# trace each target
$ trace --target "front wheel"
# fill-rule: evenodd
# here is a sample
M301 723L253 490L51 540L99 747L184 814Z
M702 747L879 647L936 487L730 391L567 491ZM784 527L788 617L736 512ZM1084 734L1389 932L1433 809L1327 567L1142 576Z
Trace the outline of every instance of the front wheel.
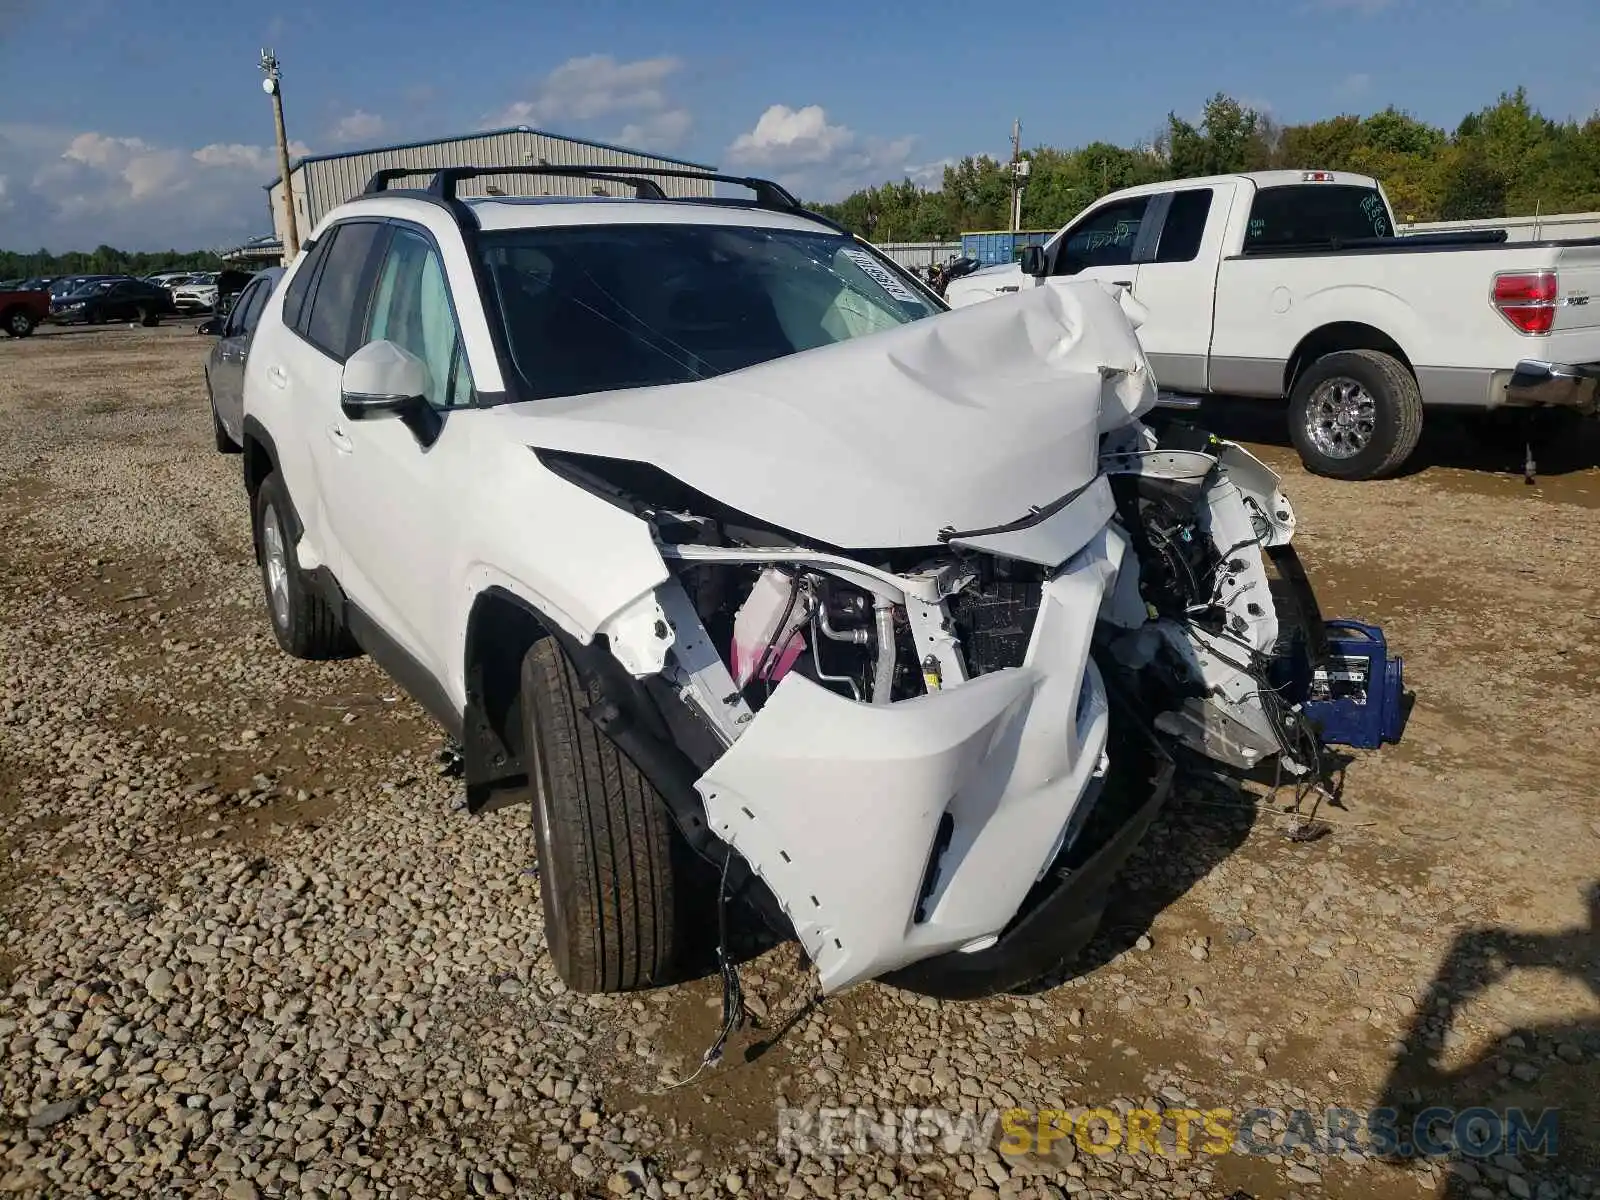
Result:
M1420 438L1423 420L1422 398L1416 378L1402 362L1386 353L1366 349L1334 352L1317 359L1304 370L1291 391L1289 410L1291 439L1305 466L1314 473L1339 479L1362 480L1382 478L1396 473L1412 455Z
M597 687L587 685L559 644L548 636L529 649L522 664L524 740L547 940L556 970L568 987L584 993L631 991L671 982L679 959L680 930L675 917L679 885L672 853L672 831L665 804L651 782L582 711L599 698Z
M154 327L160 324L160 313L150 307L141 307L138 311L138 318L141 325L145 327Z

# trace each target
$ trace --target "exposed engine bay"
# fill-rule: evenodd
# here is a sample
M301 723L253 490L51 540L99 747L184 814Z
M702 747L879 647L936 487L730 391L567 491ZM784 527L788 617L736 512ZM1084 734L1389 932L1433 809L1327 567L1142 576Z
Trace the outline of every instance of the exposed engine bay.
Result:
M856 518L834 495L813 503L815 528L841 532L835 540L774 524L773 513L805 512L792 487L773 486L765 502L757 473L730 476L718 499L683 481L696 466L692 451L658 438L658 456L603 454L576 443L537 450L546 467L649 524L667 579L601 629L616 660L648 689L677 746L693 765L707 833L735 851L769 890L830 991L880 975L955 996L1040 975L1089 937L1105 904L1108 881L1158 811L1183 752L1241 772L1273 759L1291 777L1316 777L1323 737L1307 703L1329 653L1314 599L1291 549L1296 517L1274 473L1254 456L1159 409L1148 367L1114 298L1088 284L1065 305L1044 288L1013 304L976 306L938 321L997 324L990 340L1012 335L1023 317L1036 344L1024 400L1057 406L1058 422L995 423L995 473L943 508L981 519L1006 512L1003 470L1014 468L1021 486L1062 482L1071 490L971 529L917 526L923 508L939 509L907 463L887 467L886 507ZM946 327L877 335L906 348L875 357L920 380L942 368L935 397L968 408L952 358L966 347ZM747 373L754 397L792 387L799 357ZM769 517L750 516L738 496L754 496ZM1063 379L1077 385L1075 408L1060 398ZM1063 464L1052 476L1048 452L1059 444Z

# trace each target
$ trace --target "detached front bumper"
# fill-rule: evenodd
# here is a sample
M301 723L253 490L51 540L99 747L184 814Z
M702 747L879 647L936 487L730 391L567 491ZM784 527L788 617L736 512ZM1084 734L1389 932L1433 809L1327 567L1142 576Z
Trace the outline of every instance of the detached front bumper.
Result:
M945 952L976 954L997 944L1065 845L1071 844L1108 765L1109 703L1089 652L1097 613L1120 556L1100 538L1045 584L1024 665L991 672L945 690L884 705L851 701L797 674L787 675L737 741L697 782L713 832L736 848L782 904L827 993Z
M1518 363L1506 386L1506 403L1515 406L1553 406L1573 409L1585 413L1595 413L1600 395L1600 362L1580 364L1565 364L1525 358Z

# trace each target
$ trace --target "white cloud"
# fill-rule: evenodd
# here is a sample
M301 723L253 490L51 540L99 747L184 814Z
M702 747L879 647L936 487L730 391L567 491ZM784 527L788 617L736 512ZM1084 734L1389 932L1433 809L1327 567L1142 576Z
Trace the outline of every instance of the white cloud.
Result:
M278 162L275 148L241 143L212 143L195 150L190 157L205 167L244 169L261 176L263 183L278 174ZM305 143L291 140L288 148L291 160L311 153L310 148Z
M651 113L669 107L664 84L682 69L682 60L669 56L618 63L612 56L597 54L570 59L555 68L536 85L533 97L510 104L501 116L500 124L546 123L563 120L588 121L616 114Z
M4 237L7 248L47 246L61 251L106 243L129 249L196 248L234 241L271 228L263 185L277 172L274 148L238 143L214 143L195 149L153 143L143 138L38 125L0 124L0 171L8 181L0 206L7 210ZM296 142L290 149L296 155L307 153L308 147Z
M945 162L915 165L910 161L916 138L907 136L891 139L862 135L846 126L829 122L824 107L811 105L796 109L779 103L766 108L752 130L739 135L725 152L729 163L774 174L780 182L810 199L829 201L860 187L909 177L932 184L941 181Z
M648 116L624 126L614 140L628 146L662 151L674 149L680 146L692 127L693 119L690 112L683 108L671 108Z
M345 145L376 141L385 132L386 124L384 117L358 109L338 119L330 134L331 140L338 144Z
M738 136L728 149L729 159L753 166L782 166L790 168L827 162L853 142L855 136L847 127L829 124L824 109L817 104L799 109L776 103L763 112L753 130Z
M182 191L187 185L184 169L184 157L180 151L156 146L134 137L114 137L88 131L74 137L60 157L67 162L80 164L98 173L119 179L127 186L127 199L135 202L169 196Z
M692 113L672 96L672 85L684 68L683 61L671 55L620 62L610 55L596 54L568 59L534 84L530 95L485 118L487 126L530 125L575 132L573 126L590 126L589 133L598 136L592 124L604 121L619 132L600 131L621 142L647 149L667 150L680 146L694 125Z

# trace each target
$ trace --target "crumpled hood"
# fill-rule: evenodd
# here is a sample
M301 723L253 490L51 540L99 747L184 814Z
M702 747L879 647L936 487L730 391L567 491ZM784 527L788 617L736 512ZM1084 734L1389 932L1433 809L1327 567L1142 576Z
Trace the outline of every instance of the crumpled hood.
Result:
M514 426L506 434L534 447L650 463L699 491L753 517L844 549L936 545L941 530L969 531L1010 524L1090 483L1098 471L1098 433L1123 425L1153 405L1157 391L1128 316L1111 290L1089 281L1050 286L692 383L538 400L494 410Z

